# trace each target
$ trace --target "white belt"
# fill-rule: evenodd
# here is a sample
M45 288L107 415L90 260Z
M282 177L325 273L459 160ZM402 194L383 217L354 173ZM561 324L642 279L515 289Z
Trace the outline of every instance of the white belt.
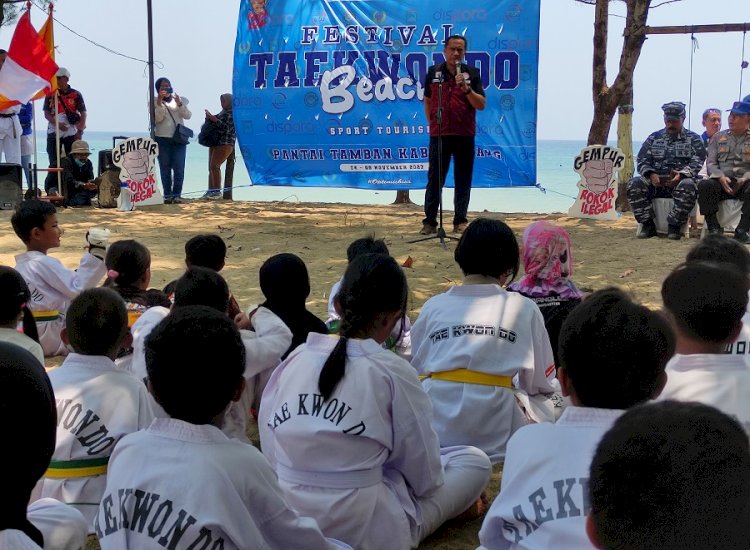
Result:
M291 468L277 462L276 471L279 479L288 483L325 488L340 489L352 489L369 487L377 484L381 482L383 477L382 472L382 467L373 468L366 470L360 470L337 472L318 472L299 470Z

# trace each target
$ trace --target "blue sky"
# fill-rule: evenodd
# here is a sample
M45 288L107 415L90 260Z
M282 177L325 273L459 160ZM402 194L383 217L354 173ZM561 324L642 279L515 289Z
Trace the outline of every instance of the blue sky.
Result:
M230 90L238 1L154 0L155 58L163 68L156 68L156 76L169 76L176 91L188 97L199 122L203 108L218 112L220 94ZM591 83L593 8L570 0L541 0L538 139L586 139L592 116ZM88 130L133 132L147 130L148 77L145 64L107 53L57 25L58 63L71 71L71 85L83 93L89 110ZM691 42L688 35L653 36L646 41L635 75L634 139L639 140L662 125L660 104L678 99L688 104ZM145 0L58 0L55 17L82 35L120 52L141 59L147 58ZM700 115L703 109L714 105L726 110L738 97L743 33L697 35L699 45L694 58L691 128L701 132ZM649 25L684 25L750 22L750 0L685 0L651 9ZM613 16L610 21L610 50L608 66L611 81L618 66L624 18ZM0 46L7 48L13 27L0 30ZM44 22L44 13L32 7L32 23L38 28ZM750 68L744 71L743 95L750 94ZM613 2L611 12L616 15L624 15L624 3ZM750 37L746 38L744 59L750 60Z

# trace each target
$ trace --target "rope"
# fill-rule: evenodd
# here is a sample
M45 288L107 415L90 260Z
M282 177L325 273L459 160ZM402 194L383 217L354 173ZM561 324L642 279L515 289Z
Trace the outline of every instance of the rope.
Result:
M746 31L743 31L742 47L741 62L740 76L739 83L739 91L738 100L742 101L742 88L744 69L748 67L748 63L745 59L745 47Z
M690 65L689 88L688 118L688 124L690 124L691 118L692 99L693 83L694 54L699 47L698 42L693 33L691 33L691 44Z
M548 193L548 192L556 194L573 200L577 200L578 196L573 196L550 189L543 187L541 183L537 183L533 186L538 189L544 194Z

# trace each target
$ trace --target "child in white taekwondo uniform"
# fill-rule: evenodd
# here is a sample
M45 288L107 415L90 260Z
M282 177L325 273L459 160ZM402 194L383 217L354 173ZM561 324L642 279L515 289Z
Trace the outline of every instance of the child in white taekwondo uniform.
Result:
M0 469L8 474L3 482L3 499L0 517L0 548L11 550L44 549L53 550L77 550L84 547L87 531L84 519L78 511L52 499L41 499L28 506L35 485L47 468L55 447L56 414L54 394L48 378L42 366L31 353L15 344L0 342L0 430L16 447L13 452L0 452ZM23 422L18 421L19 415L23 415Z
M231 404L226 413L226 417L222 429L227 436L247 441L246 431L255 394L255 385L259 375L277 366L282 356L292 341L291 331L281 319L266 308L258 307L249 317L243 314L242 325L253 328L253 330L240 330L246 356L246 367L245 371L246 385L240 400ZM174 289L174 301L173 310L192 305L207 306L226 314L230 299L229 289L222 276L214 270L200 267L190 267L176 282ZM132 328L134 341L131 367L135 376L142 380L146 379L145 348L145 339L151 331L170 312L166 308L154 307L144 312Z
M384 343L385 347L397 353L402 357L408 360L411 355L411 323L409 317L404 315L403 319L399 320ZM350 244L347 249L347 262L349 263L358 256L364 254L390 254L389 250L383 239L375 239L373 234L369 236L357 239ZM328 301L328 319L326 323L333 334L338 332L341 319L341 315L336 308L336 299L343 279L339 279L331 288Z
M592 461L589 479L590 511L587 518L586 531L595 547L602 550L636 549L641 550L748 550L750 538L750 522L748 516L750 497L750 440L736 420L712 407L700 404L666 401L637 407L624 413L603 437Z
M24 279L15 269L5 266L0 266L0 341L11 343L19 346L31 352L39 361L42 366L45 360L43 351L39 343L37 328L32 314L27 305L31 298L31 293ZM23 329L19 332L19 324Z
M88 246L76 270L67 269L58 259L48 256L48 250L60 246L61 229L58 224L55 207L44 201L24 201L11 219L14 231L26 246L27 252L16 256L16 269L23 277L31 290L31 300L28 305L36 319L40 343L46 356L65 355L69 352L59 336L65 325L65 315L70 301L84 289L95 287L104 276L106 269L103 259L106 252L107 234L101 230L88 232L86 237Z
M68 355L62 365L49 374L55 393L58 413L57 442L52 461L43 481L42 496L52 497L75 506L86 518L90 528L104 489L109 458L116 444L122 436L147 427L153 418L151 400L143 383L130 374L116 368L114 360L121 348L130 344L125 303L116 292L103 288L85 290L71 302L62 336L64 341L72 346L74 352Z
M583 550L591 547L585 532L585 519L588 506L588 471L596 446L603 435L624 410L647 401L658 395L666 379L664 369L674 351L675 337L667 318L635 303L622 291L611 288L596 292L572 310L563 325L560 334L558 378L564 394L571 402L556 423L541 423L520 428L509 440L502 476L501 490L484 520L479 536L483 549Z
M676 354L667 366L668 382L659 399L683 401L697 401L717 408L725 413L734 416L750 434L750 371L741 355L725 353L726 346L737 339L748 304L747 277L728 264L692 262L677 267L665 280L662 286L662 298L665 308L673 319L678 336Z
M686 256L686 262L704 261L725 263L730 264L737 268L747 279L750 295L750 253L746 246L733 239L720 234L709 234L691 249ZM748 367L750 367L750 304L742 319L742 328L736 340L726 346L725 354L741 356Z
M532 300L517 293L508 292L502 287L516 276L519 265L519 247L512 230L502 221L479 218L471 223L462 236L455 251L455 258L465 276L464 283L426 301L411 331L412 365L424 379L423 385L433 403L434 425L442 446L459 445L474 445L485 451L494 463L503 461L507 440L516 430L527 423L526 416L537 422L555 421L553 401L547 396L559 391L552 351L542 314Z
M245 351L239 332L225 313L203 306L185 306L175 310L151 332L146 342L146 356L150 391L171 418L156 418L147 429L124 437L118 444L111 458L106 488L94 525L103 550L129 548L143 550L167 548L282 549L287 548L324 549L338 547L325 539L314 520L300 516L286 504L272 469L259 451L250 445L228 438L218 427L230 402L239 399L244 386ZM216 361L216 350L221 350L221 361ZM136 467L148 460L149 468Z
M289 504L301 513L315 517L326 535L342 540L358 549L404 549L413 547L446 521L474 507L489 480L491 464L483 452L470 446L441 449L432 425L431 405L414 371L405 360L380 346L406 309L408 291L404 273L391 256L368 254L354 259L347 268L338 298L343 317L340 337L311 333L305 345L296 349L274 372L264 393L259 418L262 451L275 468Z

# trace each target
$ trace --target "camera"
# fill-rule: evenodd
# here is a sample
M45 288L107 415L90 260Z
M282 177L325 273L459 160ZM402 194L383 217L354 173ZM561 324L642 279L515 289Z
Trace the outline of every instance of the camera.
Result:
M172 87L170 87L166 89L166 91L168 94L172 94L174 91Z

